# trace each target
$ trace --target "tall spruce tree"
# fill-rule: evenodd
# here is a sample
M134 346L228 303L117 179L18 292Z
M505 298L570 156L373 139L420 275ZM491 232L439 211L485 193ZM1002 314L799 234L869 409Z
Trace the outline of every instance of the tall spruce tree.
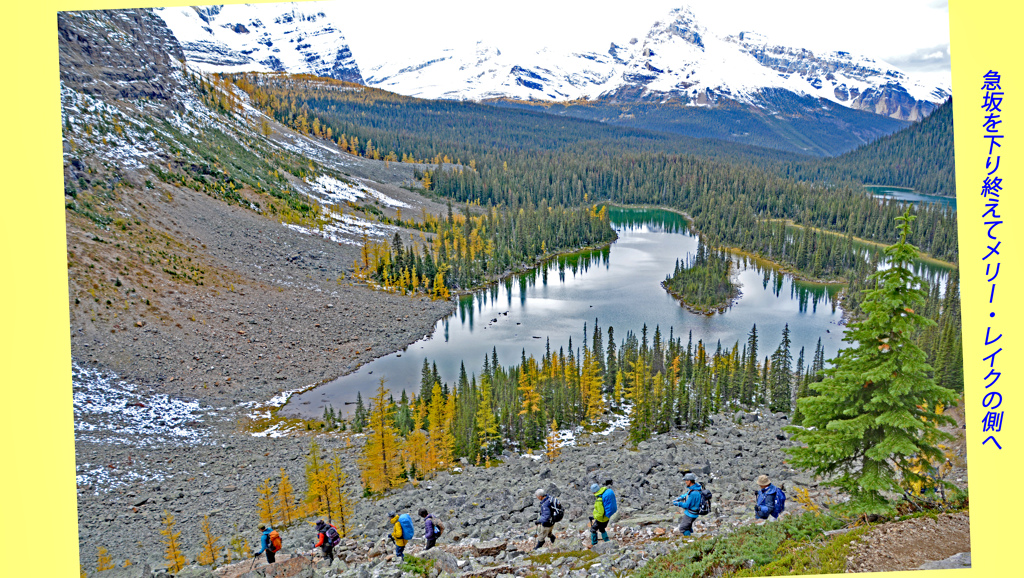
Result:
M933 322L914 311L926 298L919 279L909 267L918 250L906 240L913 217L908 210L898 220L900 233L899 241L884 251L892 266L869 277L875 288L867 292L861 307L867 317L850 325L843 339L852 346L841 350L824 372L825 379L814 387L820 395L800 399L798 403L806 429L793 427L785 428L805 447L789 448L792 465L832 478L826 483L844 489L852 498L842 507L849 512L861 514L886 514L894 509L882 492L901 492L900 485L923 481L922 475L912 469L917 458L941 459L943 453L936 445L951 436L939 430L938 425L955 423L952 418L936 413L937 405L950 406L956 401L955 392L938 385L928 376L931 369L926 362L926 355L911 339L919 326Z

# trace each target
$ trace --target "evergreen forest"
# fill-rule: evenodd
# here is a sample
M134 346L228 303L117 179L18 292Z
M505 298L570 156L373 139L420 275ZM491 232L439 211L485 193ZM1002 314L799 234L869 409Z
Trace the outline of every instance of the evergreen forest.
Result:
M910 237L926 255L956 264L958 257L956 211L936 204L912 205L875 198L865 192L862 183L896 180L911 187L950 181L944 155L952 136L941 128L951 112L948 103L926 121L844 156L824 161L801 160L787 154L546 114L537 111L464 102L419 100L345 82L299 76L249 74L229 77L261 110L300 132L332 141L348 153L389 162L419 163L417 177L424 193L449 204L447 216L389 221L420 232L419 238L396 235L390 244L365 242L359 273L388 288L440 297L487 283L517 268L561 251L613 241L606 204L662 207L685 213L702 241L698 255L669 274L665 286L709 308L735 292L728 282L729 252L710 247L730 248L773 261L804 278L847 283L844 310L858 320L863 289L869 289L879 260L857 243L891 244ZM496 352L469 371L464 363L456 383L442 383L435 367L425 360L419 392L385 399L382 388L367 409L360 396L352 422L341 421L330 408L324 416L327 427L370 428L371 415L395 431L396 462L405 474L428 475L430 468L454 458L491 459L509 444L520 450L544 448L555 429L593 428L607 412L626 420L634 444L671 428L701 429L714 412L759 404L790 414L801 397L814 397L826 363L820 343L815 351L792 351L788 327L767 346L754 324L745 342L708 344L646 327L601 330L596 321L582 343L550 344L541 359L498 360ZM915 315L935 322L916 326L910 339L924 352L937 384L958 392L963 388L958 275L954 269L943 288L923 286L925 300ZM412 450L429 447L429 460ZM389 486L375 481L373 492Z

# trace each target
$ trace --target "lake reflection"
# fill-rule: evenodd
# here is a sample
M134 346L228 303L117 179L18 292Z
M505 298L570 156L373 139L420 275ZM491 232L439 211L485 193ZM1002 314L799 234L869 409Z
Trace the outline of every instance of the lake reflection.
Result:
M779 344L784 325L790 326L794 361L803 346L809 361L820 337L827 358L834 357L842 343L841 311L835 299L841 287L800 282L752 260L734 257L742 295L731 307L721 314L702 315L689 312L659 285L672 272L676 260L696 251L697 238L688 232L684 218L668 211L610 208L610 218L620 238L607 248L559 257L537 268L461 298L454 314L438 323L433 334L401 351L378 359L345 376L292 399L284 410L284 414L319 417L328 403L338 410L361 390L365 402L382 377L397 399L402 390L419 393L422 362L436 363L443 380L454 383L464 362L467 374L479 374L484 360L495 349L501 364L518 364L523 353L540 358L548 345L553 351L570 346L580 350L584 338L590 341L596 318L606 348L608 327L612 325L617 346L630 330L638 335L646 323L650 340L659 326L664 341L671 335L682 337L684 346L691 331L694 343L701 339L713 352L719 340L726 347L745 342L753 324L757 323L759 357L769 356Z

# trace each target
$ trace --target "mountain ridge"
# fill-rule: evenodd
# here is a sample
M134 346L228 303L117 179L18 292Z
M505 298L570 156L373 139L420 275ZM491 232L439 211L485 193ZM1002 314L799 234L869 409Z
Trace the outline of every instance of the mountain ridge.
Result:
M713 107L730 100L772 112L771 91L785 90L795 95L903 121L919 121L950 96L950 86L929 84L915 79L887 62L845 51L819 52L769 41L763 34L748 31L726 36L706 28L688 6L678 7L653 24L645 38L610 42L607 52L540 50L526 57L515 57L481 40L469 49L449 49L370 67L359 67L359 57L351 51L334 16L327 15L316 2L297 6L283 4L157 9L179 40L189 61L210 72L273 71L320 74L422 98L484 101L499 98L546 102L592 100L605 102L674 101L697 107Z

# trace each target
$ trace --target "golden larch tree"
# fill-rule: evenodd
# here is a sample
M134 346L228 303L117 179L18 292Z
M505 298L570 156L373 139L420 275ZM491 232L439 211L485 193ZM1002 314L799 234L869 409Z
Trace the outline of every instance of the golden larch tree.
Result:
M172 514L165 509L162 521L164 528L159 533L164 536L163 540L165 549L165 558L170 564L169 570L173 573L177 573L188 564L183 554L179 542L180 532L174 532L174 526L175 522Z
M306 514L311 516L315 514L329 516L331 506L329 489L331 480L329 464L323 461L319 446L314 439L311 443L306 465L306 482L307 486L306 497Z
M550 428L550 431L547 437L546 442L545 454L550 462L557 458L560 453L561 445L557 432L558 428L557 423L553 418Z
M362 456L359 461L363 484L370 492L381 492L401 484L400 451L397 432L392 418L394 408L387 398L387 392L382 378L377 393L371 400L367 428L369 432Z
M207 565L216 567L216 564L221 555L223 548L218 545L220 538L213 535L210 527L209 516L205 516L201 525L202 539L202 550L197 560L200 565Z
M331 510L328 515L330 520L336 521L339 533L343 538L350 532L351 504L347 490L347 476L342 466L340 455L336 452L330 468L330 475L331 481L329 491L329 502L331 506Z
M604 413L604 401L602 395L602 388L604 381L597 361L589 348L585 348L580 387L586 407L586 420L592 424Z
M435 382L432 390L429 415L429 423L428 460L431 471L439 470L447 468L452 459L450 447L444 444L446 423L445 412L445 399L439 382Z
M265 482L258 486L257 489L259 495L257 499L258 513L260 521L273 526L274 513L275 509L274 489L269 478Z
M294 492L287 473L285 469L281 466L280 470L281 478L278 485L277 496L277 516L283 525L289 525L294 521L297 511Z
M497 418L492 408L492 387L491 380L488 374L484 373L481 378L481 384L478 403L478 411L476 417L476 424L479 434L479 440L481 451L485 456L490 457L491 445L499 439L497 424Z
M518 415L532 415L538 412L540 408L540 397L537 387L539 379L537 363L534 357L531 355L524 364L520 372L518 388L522 401L522 408Z
M228 562L232 559L231 554L234 554L234 557L241 560L248 557L250 550L247 539L239 532L237 524L234 527L235 532L229 543L230 547L228 553Z
M407 471L413 473L422 479L434 471L433 465L428 459L429 452L427 435L423 428L426 417L427 404L421 401L416 406L414 414L414 425L413 430L406 438L403 454Z

